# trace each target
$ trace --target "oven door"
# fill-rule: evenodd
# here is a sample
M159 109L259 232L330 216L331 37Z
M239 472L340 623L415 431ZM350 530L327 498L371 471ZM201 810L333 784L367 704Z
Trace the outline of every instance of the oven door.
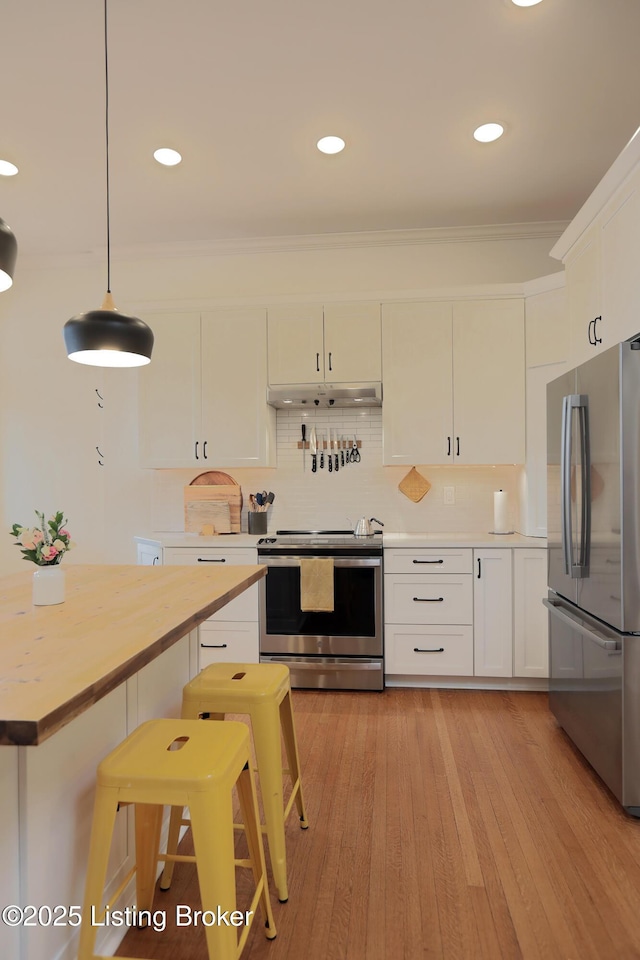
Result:
M268 567L267 576L260 581L260 653L301 655L381 657L383 652L382 625L382 562L380 557L334 557L334 610L330 612L302 611L300 607L300 556L269 556L259 557Z

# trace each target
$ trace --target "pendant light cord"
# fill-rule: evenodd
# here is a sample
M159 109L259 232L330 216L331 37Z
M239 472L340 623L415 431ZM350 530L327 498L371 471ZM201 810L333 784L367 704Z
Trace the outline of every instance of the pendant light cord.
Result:
M109 164L109 81L108 58L108 34L107 11L107 0L104 0L104 41L105 63L105 134L106 156L106 216L107 238L107 292L111 294L110 233L110 187Z

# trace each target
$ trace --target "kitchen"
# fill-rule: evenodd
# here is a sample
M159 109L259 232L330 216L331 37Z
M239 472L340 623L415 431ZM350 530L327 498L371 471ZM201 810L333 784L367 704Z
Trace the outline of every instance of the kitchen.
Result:
M60 349L63 321L98 298L104 285L100 173L87 184L88 201L96 203L97 238L80 254L62 244L56 257L43 258L44 246L29 256L12 185L1 184L0 212L18 233L20 252L14 287L0 297L3 509L7 528L37 507L67 509L77 546L68 563L135 563L135 536L183 530L183 490L204 469L224 469L241 485L246 505L251 491L272 489L277 496L268 514L269 529L343 529L364 514L382 519L385 533L486 534L493 526L493 493L507 491L512 527L525 535L542 538L545 532L544 421L540 410L551 365L574 365L590 347L587 333L578 343L574 321L576 304L594 317L607 312L587 283L596 273L576 251L564 273L560 259L548 253L636 128L629 124L587 185L567 202L567 212L512 220L474 220L490 224L484 228L438 227L412 221L372 235L363 224L359 232L297 240L262 237L224 242L224 230L214 242L207 233L160 253L156 245L135 248L134 234L127 236L128 249L113 249L116 301L146 319L174 316L184 331L194 316L217 310L262 310L266 329L268 310L367 303L477 303L489 300L522 302L527 401L522 432L527 441L522 457L501 465L473 462L463 466L415 454L406 463L390 460L389 405L365 407L348 420L338 409L315 410L307 423L359 438L362 460L336 473L311 472L309 450L304 466L300 447L301 411L261 412L276 423L273 466L228 461L157 468L140 465L137 373L88 369L69 364ZM632 272L610 283L612 267L625 267L625 251L635 249L634 219L600 251L586 250L603 272L606 303L624 323L614 341L639 332L632 311L636 289ZM413 392L404 409L404 423L411 425L420 410L433 410L432 371L410 384ZM529 701L529 691L544 690L544 677L517 678L512 669L506 686L510 711ZM230 361L256 355L254 347L237 337L221 349L215 380L232 376ZM309 695L308 748L313 751L312 721L324 717L336 739L346 734L338 715ZM509 805L520 845L527 850L527 873L540 879L542 869L517 810L524 800ZM418 504L399 493L398 485L414 464L432 487ZM460 734L440 728L444 771L460 760ZM229 416L246 404L246 391L237 393L223 414L237 434L247 429L247 419ZM0 545L1 570L8 574L20 569L8 536ZM633 823L616 821L602 832L611 844L615 828L630 846ZM178 355L166 389L178 393L185 382ZM114 2L115 37L128 36L125 13ZM355 720L368 710L355 695L345 695ZM389 691L394 698L404 693L413 710L419 710L414 690ZM459 831L465 836L465 808L453 804ZM484 747L498 732L482 726L477 742ZM547 794L561 807L571 801L549 786ZM630 169L616 172L612 194L625 182ZM540 909L559 926L549 898ZM580 760L565 746L571 769L580 769ZM394 376L383 361L383 391ZM248 363L235 368L255 385ZM452 703L453 693L440 692L434 702ZM470 796L468 781L461 782L457 798ZM498 857L500 832L489 832ZM477 875L466 860L471 890ZM466 540L466 549L484 549L482 543ZM522 955L536 956L532 938ZM114 238L123 210L113 217ZM266 393L268 365L260 370ZM398 713L394 724L413 724ZM499 774L499 754L490 760ZM478 796L488 814L486 793ZM111 70L115 81L121 60Z

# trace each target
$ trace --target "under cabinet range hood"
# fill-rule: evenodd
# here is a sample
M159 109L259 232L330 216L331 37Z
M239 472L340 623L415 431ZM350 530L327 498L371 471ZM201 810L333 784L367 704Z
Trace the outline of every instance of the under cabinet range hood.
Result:
M294 407L339 407L382 406L382 384L378 382L367 383L315 384L294 384L269 387L267 393L267 402L276 408L283 409Z

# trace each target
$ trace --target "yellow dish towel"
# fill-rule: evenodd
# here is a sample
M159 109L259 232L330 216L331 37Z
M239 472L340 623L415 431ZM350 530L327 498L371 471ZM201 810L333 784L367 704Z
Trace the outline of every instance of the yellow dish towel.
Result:
M300 603L301 611L334 612L334 563L333 558L300 558L300 590L301 598Z

